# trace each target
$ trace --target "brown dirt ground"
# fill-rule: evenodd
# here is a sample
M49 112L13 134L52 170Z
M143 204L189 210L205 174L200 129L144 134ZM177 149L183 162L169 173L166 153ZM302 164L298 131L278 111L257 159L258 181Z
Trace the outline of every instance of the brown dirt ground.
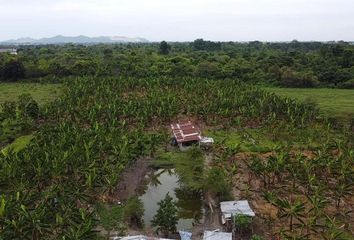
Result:
M125 201L131 197L138 193L139 188L144 180L146 175L149 170L149 164L151 159L146 158L142 158L140 159L139 159L131 166L124 171L121 177L121 180L117 186L115 192L114 190L113 198L119 201Z
M251 173L245 162L251 158L255 154L259 157L266 158L274 154L274 151L262 154L254 153L238 153L228 162L231 164L237 164L238 169L237 174L232 178L233 185L232 194L235 200L247 199L256 214L252 230L254 234L262 235L267 239L277 239L277 237L273 234L283 227L287 228L288 223L278 219L277 215L278 211L277 208L265 201L262 196L262 191L263 185L262 181ZM354 196L343 200L342 205L343 208L353 212L354 208ZM315 154L314 152L305 150L302 154L310 159L314 158ZM325 211L332 215L338 211L334 207L330 207ZM349 231L353 232L353 223L348 223L347 227ZM305 200L305 195L300 193L296 196ZM312 236L312 239L321 239L321 236ZM283 194L287 195L289 194L285 188ZM302 187L298 186L299 191L302 192ZM295 152L291 152L292 155L295 155Z

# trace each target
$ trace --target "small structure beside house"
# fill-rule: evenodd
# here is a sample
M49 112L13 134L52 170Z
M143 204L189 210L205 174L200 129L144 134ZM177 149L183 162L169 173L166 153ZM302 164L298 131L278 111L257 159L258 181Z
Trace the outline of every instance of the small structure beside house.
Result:
M8 53L12 55L17 55L17 49L13 48L3 48L1 49L0 47L0 53Z
M200 141L200 145L205 147L209 147L210 146L214 143L214 139L209 137L202 137L202 139Z
M203 240L232 240L232 233L230 232L222 232L218 230L213 230L215 231L204 231L204 233Z
M181 240L191 240L192 238L192 234L191 232L183 231L179 231L179 233Z
M236 215L244 215L252 217L256 216L255 215L255 214L251 208L247 200L242 200L238 201L230 201L220 202L220 206L222 214L222 218L221 219L223 224L228 223L226 222L232 221L232 217Z
M183 150L187 150L190 146L195 145L204 146L202 147L207 147L211 146L214 142L213 138L207 137L203 137L201 134L200 130L194 125L193 125L191 121L187 121L187 122L171 124L171 128L173 133L173 138L172 143L179 146L180 150L185 151Z

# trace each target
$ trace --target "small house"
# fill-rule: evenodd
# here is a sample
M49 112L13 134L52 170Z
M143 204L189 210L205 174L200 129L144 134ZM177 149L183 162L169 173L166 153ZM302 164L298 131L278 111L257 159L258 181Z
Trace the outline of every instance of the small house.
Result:
M187 122L171 124L171 128L173 135L172 144L174 145L178 145L179 147L182 151L187 150L190 146L195 145L201 146L207 148L213 144L214 142L213 138L208 137L204 137L202 136L200 131L197 127L193 125L191 121L187 121Z
M213 230L215 231L204 231L203 240L232 240L232 233L230 232L222 232L218 230Z
M254 218L255 214L251 208L247 200L241 200L239 201L230 201L220 202L220 206L222 215L221 219L223 224L228 223L226 222L232 221L232 217L236 215L244 215L249 216Z
M173 144L178 145L181 150L185 150L189 148L190 146L194 145L198 145L202 138L199 129L193 125L190 121L182 123L171 124L171 128L173 133L173 141L172 139Z

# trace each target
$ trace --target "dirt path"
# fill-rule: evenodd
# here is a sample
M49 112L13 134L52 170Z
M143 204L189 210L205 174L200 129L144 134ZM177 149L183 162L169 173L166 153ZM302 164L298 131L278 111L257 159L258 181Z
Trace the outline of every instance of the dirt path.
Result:
M151 159L143 158L142 159L138 159L135 163L124 171L114 193L114 199L115 199L119 201L125 201L136 194L144 179L146 175L149 170L149 163Z
M217 200L216 196L212 193L208 191L204 191L203 195L204 197L204 205L205 213L204 222L196 226L194 226L192 233L193 233L192 238L193 239L202 239L205 230L209 230L222 229L223 227L221 224L220 220L220 216L219 203ZM213 162L213 157L214 157L212 153L208 153L205 155L204 166L204 170L208 170L211 166Z

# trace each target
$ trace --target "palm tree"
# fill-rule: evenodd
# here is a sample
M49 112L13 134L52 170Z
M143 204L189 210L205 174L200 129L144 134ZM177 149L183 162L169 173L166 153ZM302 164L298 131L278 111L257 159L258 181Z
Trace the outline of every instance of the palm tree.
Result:
M275 203L276 205L279 209L280 210L278 214L280 218L285 218L287 221L289 218L289 229L291 233L293 230L294 223L294 219L295 219L301 223L303 223L302 217L303 219L304 217L303 213L304 213L305 208L305 204L299 200L297 199L294 201L290 201L286 199L284 199L278 198Z
M323 196L322 191L323 190L319 189L314 193L314 195L307 196L308 201L310 204L309 214L310 212L314 218L315 216L315 220L316 222L317 218L321 216L323 212L323 210L327 205L329 201Z
M327 215L326 216L326 222L325 224L326 230L323 234L322 232L322 237L326 240L344 240L345 238L343 237L344 233L341 229L342 229L344 228L344 224L340 226L335 217L333 218Z
M336 200L336 205L337 209L339 209L341 201L345 196L349 196L353 195L353 184L351 183L347 183L341 180L340 180L338 184L337 184L333 190L334 196Z

